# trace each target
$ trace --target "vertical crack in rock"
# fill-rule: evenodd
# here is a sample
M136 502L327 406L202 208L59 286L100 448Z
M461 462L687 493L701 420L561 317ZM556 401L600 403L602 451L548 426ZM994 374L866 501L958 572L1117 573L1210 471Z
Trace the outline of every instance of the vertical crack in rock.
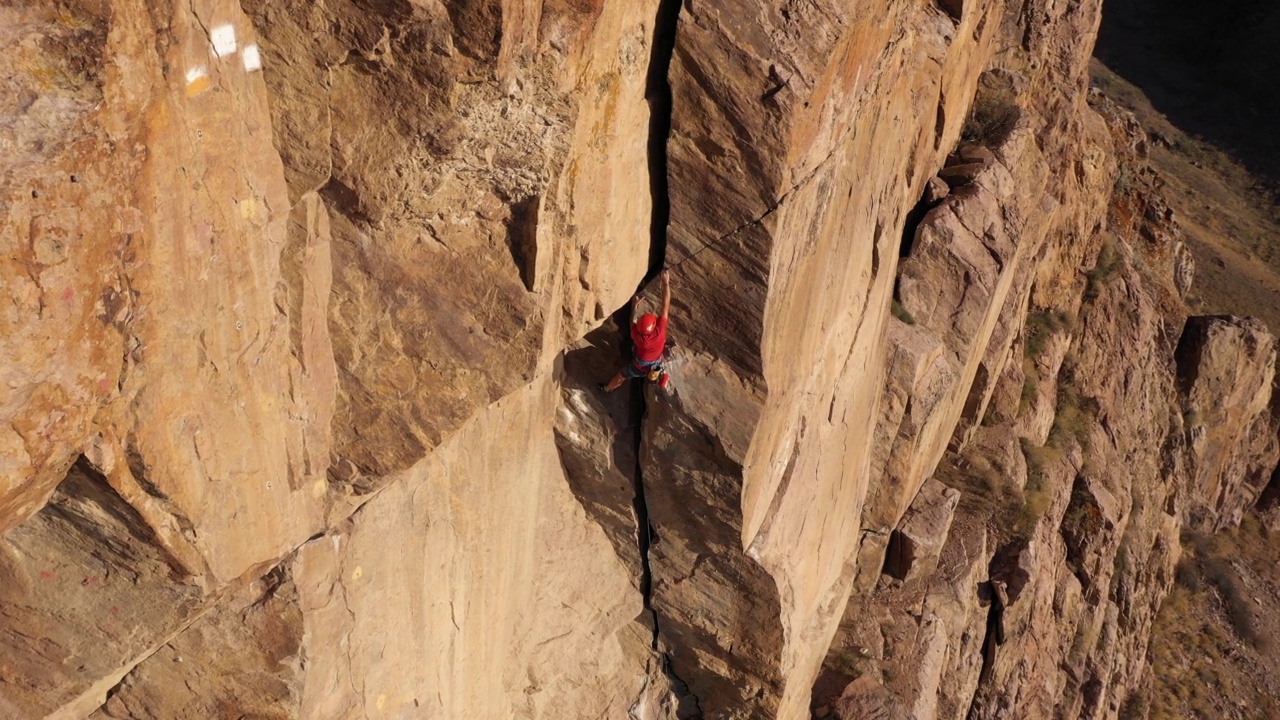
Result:
M652 544L657 536L649 514L645 494L642 455L644 431L644 419L647 414L647 406L645 394L645 381L631 383L629 403L635 462L633 474L634 490L633 506L637 525L637 538L641 570L640 585L644 610L648 613L652 629L651 648L661 659L662 670L677 701L677 717L683 720L703 717L697 697L693 694L688 685L675 671L670 654L662 648L661 637L660 616L652 603L652 586L653 578L649 552ZM628 324L622 324L624 334L628 335L623 342L629 342ZM629 317L632 306L628 305L623 310Z
M642 462L640 456L643 439L643 420L646 409L643 384L632 383L630 402L630 426L633 430L633 448L635 459L633 474L634 492L633 505L637 526L637 538L641 568L640 587L644 609L650 614L653 634L650 647L655 651L659 651L659 619L656 611L652 606L652 573L649 554L654 534L645 497ZM664 655L664 667L668 664Z
M675 46L678 22L683 0L660 0L656 14L652 47L646 82L646 97L650 110L647 147L647 156L652 209L650 231L649 265L641 286L648 285L665 266L670 208L667 150L672 118L672 95L668 74ZM642 455L646 411L645 384L642 380L630 388L630 426L634 432L633 441L635 464L633 475L634 489L633 507L637 524L637 539L641 569L640 586L643 605L652 625L651 649L661 657L662 670L677 700L677 717L682 718L702 718L697 698L691 693L687 684L675 672L670 655L662 649L659 614L652 604L653 578L649 552L656 535L649 513L645 495ZM630 302L619 315L623 346L630 352L629 327L633 306Z
M986 630L982 645L982 659L977 686L970 700L969 707L964 716L969 720L975 720L980 717L980 701L984 695L992 686L991 677L998 647L1005 642L1003 616L1007 601L1003 583L993 579L989 579L980 586L980 592L987 595L990 603L986 625Z
M655 21L650 60L647 72L645 96L650 108L648 131L647 156L652 209L650 232L649 268L644 279L645 284L654 278L665 263L670 207L667 159L667 144L671 129L673 100L668 74L675 46L678 22L683 0L659 0Z

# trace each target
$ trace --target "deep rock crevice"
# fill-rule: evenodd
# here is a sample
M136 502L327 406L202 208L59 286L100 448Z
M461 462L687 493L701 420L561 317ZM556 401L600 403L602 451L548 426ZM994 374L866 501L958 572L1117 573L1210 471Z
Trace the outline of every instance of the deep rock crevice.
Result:
M649 265L640 287L652 281L665 268L670 210L667 146L671 130L673 100L668 74L675 47L678 26L683 0L660 0L655 19L650 60L646 82L646 98L650 109L647 152L651 206ZM637 542L640 561L640 589L644 609L648 614L652 630L651 649L660 656L662 670L677 701L677 718L699 718L703 716L698 700L675 671L671 655L663 650L660 617L652 602L653 576L649 551L658 538L650 515L645 493L642 451L644 440L644 420L647 414L645 381L630 383L629 414L633 437L634 468L632 474L634 487L633 508L636 521ZM631 358L629 330L634 305L630 302L615 317L619 324L625 363Z
M667 143L671 129L673 100L668 75L676 41L677 28L683 0L660 0L656 13L650 59L646 80L645 96L650 110L648 130L647 155L652 211L650 229L649 267L644 279L645 283L653 279L664 265L666 257L667 236L670 214L669 184L667 162Z
M650 559L650 549L658 538L648 508L645 493L642 453L644 430L644 419L647 413L644 382L631 383L629 404L633 431L635 466L632 474L635 492L633 506L637 527L637 539L640 561L640 588L644 610L648 613L652 631L651 648L661 659L662 670L677 701L677 717L684 719L703 717L697 697L693 694L688 685L676 672L670 654L663 649L660 616L652 601L653 574Z

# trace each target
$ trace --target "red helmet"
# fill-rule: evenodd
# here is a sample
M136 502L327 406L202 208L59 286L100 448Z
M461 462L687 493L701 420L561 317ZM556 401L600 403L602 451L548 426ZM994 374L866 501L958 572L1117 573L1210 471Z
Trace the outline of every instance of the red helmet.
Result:
M646 313L637 320L636 325L638 332L643 335L649 335L655 333L657 322L657 318L654 314Z

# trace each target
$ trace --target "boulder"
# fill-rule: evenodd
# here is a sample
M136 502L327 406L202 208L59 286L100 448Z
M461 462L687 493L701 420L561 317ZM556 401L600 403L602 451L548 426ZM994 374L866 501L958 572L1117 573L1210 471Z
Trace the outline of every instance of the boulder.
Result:
M1238 521L1243 510L1258 498L1275 463L1276 418L1266 411L1271 402L1277 352L1273 336L1261 320L1226 316L1199 316L1188 318L1176 351L1176 355L1184 424L1186 429L1188 462L1192 476L1192 525L1215 530Z
M940 202L950 194L950 188L946 181L940 177L934 176L927 181L923 197L923 201L926 205L933 206Z
M937 566L939 555L945 544L960 496L960 491L945 486L933 478L924 484L890 539L885 564L885 573L895 578L905 581L927 578Z
M938 177L944 180L950 188L954 189L973 182L986 166L983 162L967 162L946 167L938 171Z
M969 144L961 146L957 151L956 154L962 163L974 163L984 165L984 166L996 163L996 158L993 152L985 146Z

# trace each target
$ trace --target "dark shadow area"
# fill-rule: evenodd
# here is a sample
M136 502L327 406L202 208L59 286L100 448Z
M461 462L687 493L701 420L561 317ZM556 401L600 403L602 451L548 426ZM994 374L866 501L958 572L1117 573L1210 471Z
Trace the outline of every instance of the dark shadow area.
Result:
M682 0L660 0L655 20L652 49L647 73L645 96L650 108L647 149L647 156L652 208L650 235L649 268L640 287L649 283L665 264L670 208L667 157L667 144L671 129L672 107L672 93L668 77L669 69L675 45Z
M633 469L637 466L634 450L635 422L631 395L623 389L610 394L602 393L596 386L612 377L626 357L629 347L621 343L619 333L610 322L586 335L586 345L565 353L559 375L566 409L582 424L575 428L608 440L609 445L608 458L601 457L599 449L592 451L590 438L571 436L570 429L557 422L555 438L560 458L570 488L592 520L604 529L616 553L632 569L638 590L641 580L641 559L638 552L632 504L635 496ZM569 400L571 394L576 394L587 407L576 409Z
M924 218L933 206L925 198L921 198L908 212L905 219L899 249L899 258L904 259L909 257L914 246L917 231Z
M44 717L152 648L186 623L202 600L199 589L181 580L174 561L159 547L149 526L83 457L70 470L45 507L0 539L0 645L4 650L0 680L0 718Z
M972 430L984 422L986 412L990 411L990 406L984 406L983 401L991 384L999 378L993 380L986 362L980 361L963 407L961 415L953 431L952 437L948 445L948 451L959 452L966 442L966 438L970 436Z
M1262 492L1256 505L1259 512L1265 513L1280 508L1280 465L1273 472L1270 482Z
M1220 0L1211 4L1192 0L1106 0L1095 55L1114 71L1142 89L1156 109L1165 114L1174 125L1232 153L1241 164L1273 188L1280 186L1280 134L1275 131L1280 102L1277 78L1280 74L1280 4L1270 0Z
M537 252L537 233L539 214L540 198L534 196L511 205L511 216L507 225L507 241L508 249L527 291L531 292L535 291Z
M1197 379L1201 362L1201 356L1208 338L1209 327L1215 320L1219 320L1221 316L1192 316L1186 320L1174 354L1177 371L1178 390L1184 398L1189 394Z
M335 178L330 178L328 182L319 190L319 194L329 205L356 222L371 223L372 220L358 194L353 188Z
M839 698L847 686L859 677L852 668L844 667L835 667L825 662L812 687L810 703L810 711L816 717L824 719L830 717L830 705Z
M742 533L742 466L711 427L702 423L678 395L665 397L655 389L647 390L646 431L640 456L646 473L646 502L661 540L650 548L655 573L654 606L660 623L659 646L672 665L668 678L674 688L688 687L690 694L679 699L692 717L730 717L729 709L751 708L751 717L764 717L775 708L782 692L782 681L773 657L784 641L777 584L762 565L740 550ZM749 681L757 692L748 700L740 689ZM706 598L705 606L693 598Z
M980 601L989 608L985 634L982 646L982 662L979 674L979 686L974 695L972 708L978 704L978 698L990 687L990 675L993 669L998 647L1005 642L1003 622L1004 606L991 581L980 583L978 590Z

